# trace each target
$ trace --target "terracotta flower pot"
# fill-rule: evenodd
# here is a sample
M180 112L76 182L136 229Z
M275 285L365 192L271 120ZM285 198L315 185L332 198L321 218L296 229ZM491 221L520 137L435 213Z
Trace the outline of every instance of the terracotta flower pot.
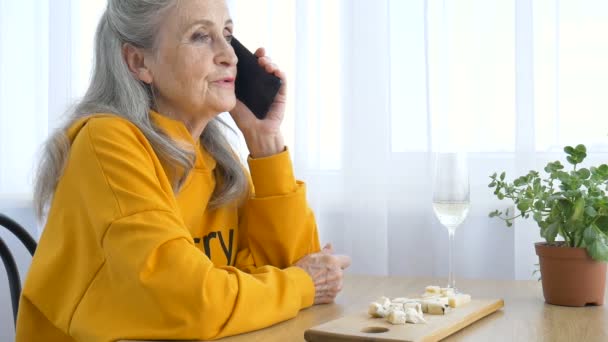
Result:
M536 253L539 257L540 268L542 280L543 294L547 303L556 305L580 307L588 305L603 305L606 281L606 263L593 260L584 248L576 248L553 246L542 243L535 243Z

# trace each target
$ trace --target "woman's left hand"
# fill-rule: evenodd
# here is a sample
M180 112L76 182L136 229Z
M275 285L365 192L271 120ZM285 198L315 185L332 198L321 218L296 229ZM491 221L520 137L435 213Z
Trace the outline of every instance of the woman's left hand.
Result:
M270 156L282 152L285 147L282 135L280 130L280 126L284 117L286 105L286 79L285 75L265 54L265 48L258 48L255 53L258 58L258 62L267 72L275 75L281 79L282 84L264 120L259 119L238 99L236 106L230 113L232 117L243 134L252 158L260 158Z

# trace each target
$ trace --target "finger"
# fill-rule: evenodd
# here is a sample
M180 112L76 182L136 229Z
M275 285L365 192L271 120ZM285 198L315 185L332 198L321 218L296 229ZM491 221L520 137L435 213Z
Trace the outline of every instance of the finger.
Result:
M286 96L287 94L287 80L286 75L283 71L279 70L278 70L273 74L279 78L281 79L281 86L279 90L278 95Z
M350 257L346 255L333 255L333 256L336 260L337 264L339 265L341 269L345 269L349 267L350 266L352 261Z
M257 57L261 57L265 56L266 53L265 48L262 47L258 48L255 52L255 56Z
M268 56L263 56L258 58L258 64L263 67L265 67L269 65L273 65L272 59Z
M332 300L336 297L326 292L324 292L316 295L315 296L315 301L319 301L321 300L326 302L329 300L334 301Z
M316 274L313 277L312 276L314 285L316 286L320 285L325 284L328 282L327 271L323 271Z
M321 299L315 299L314 305L332 304L333 303L333 299L327 298L323 298Z
M261 67L266 68L267 65L271 64L271 63L270 59L266 56L265 56L258 58L258 63Z
M340 281L343 277L343 273L342 269L338 268L334 269L336 270L328 270L327 274L325 276L327 280L327 282L335 282Z
M324 247L323 246L322 253L328 254L332 254L333 252L333 247L331 243L327 243Z
M273 73L275 76L281 79L283 84L285 84L285 80L286 78L285 73L281 70L277 68Z
M341 289L342 285L340 281L333 281L328 283L315 286L315 291L319 293L330 293L337 294Z
M265 69L268 73L272 73L273 74L278 70L279 70L277 65L275 63L269 62L270 63L266 64Z
M335 296L327 295L323 295L321 296L315 297L315 303L320 304L326 304L333 303L335 300Z
M328 272L326 271L328 270L319 269L321 270L312 271L314 272L311 277L312 277L315 284L319 283L320 284L326 281L327 278L323 275Z
M333 296L322 296L320 297L316 297L315 300L315 304L327 304L332 303L335 301L335 297Z

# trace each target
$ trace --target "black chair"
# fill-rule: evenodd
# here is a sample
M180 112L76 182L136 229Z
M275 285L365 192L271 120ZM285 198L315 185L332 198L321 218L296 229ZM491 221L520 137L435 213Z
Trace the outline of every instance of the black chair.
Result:
M6 243L0 237L0 255L4 264L8 277L15 327L16 324L19 302L21 291L21 282L17 266L15 260ZM33 256L37 246L36 242L28 232L23 227L13 220L5 215L0 213L0 225L6 228L16 236L25 246L32 256Z

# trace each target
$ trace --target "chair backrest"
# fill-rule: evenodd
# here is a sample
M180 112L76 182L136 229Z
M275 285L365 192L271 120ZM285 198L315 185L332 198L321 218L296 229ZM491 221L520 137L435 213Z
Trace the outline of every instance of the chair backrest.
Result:
M14 324L16 324L19 303L19 299L21 292L21 283L17 266L13 256L7 244L0 237L0 254L6 270L9 284L14 320ZM37 246L36 242L28 232L20 225L15 221L5 215L0 213L0 226L4 227L14 234L25 246L32 256L33 256Z

